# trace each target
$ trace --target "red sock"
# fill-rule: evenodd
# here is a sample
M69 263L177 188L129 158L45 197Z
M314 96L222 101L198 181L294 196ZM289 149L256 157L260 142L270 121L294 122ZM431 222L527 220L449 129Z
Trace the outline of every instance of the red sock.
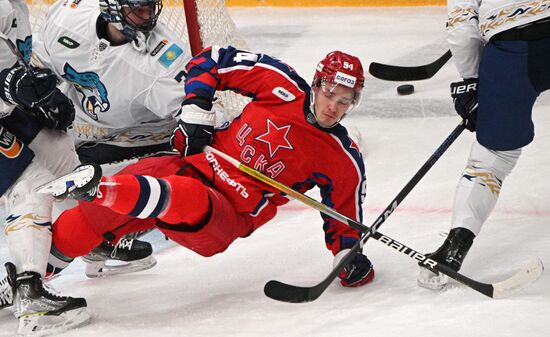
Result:
M184 223L192 225L200 223L207 215L210 205L206 187L198 180L187 177L173 175L159 179L148 176L134 175L116 175L109 177L103 177L101 181L100 192L94 202L109 208L118 213L130 215L139 218L147 218L156 217L165 222L173 224Z
M99 245L104 239L94 231L91 224L86 219L81 211L80 207L75 207L63 212L55 222L52 228L52 244L64 255L71 258L75 258L86 254Z

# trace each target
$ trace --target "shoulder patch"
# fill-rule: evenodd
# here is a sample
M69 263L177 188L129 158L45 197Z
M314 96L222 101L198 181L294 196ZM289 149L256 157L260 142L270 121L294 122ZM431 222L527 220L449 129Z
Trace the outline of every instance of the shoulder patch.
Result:
M295 100L296 97L286 89L282 87L277 87L272 90L272 92L273 94L278 97L285 101L289 102Z
M168 40L164 39L162 41L158 43L158 45L154 48L150 54L151 56L155 56L168 44Z
M78 42L66 36L61 36L58 40L59 43L66 47L70 49L75 49L79 47L80 45Z
M183 49L182 49L176 44L172 44L160 57L158 60L164 67L169 68L172 63L181 55L183 54Z

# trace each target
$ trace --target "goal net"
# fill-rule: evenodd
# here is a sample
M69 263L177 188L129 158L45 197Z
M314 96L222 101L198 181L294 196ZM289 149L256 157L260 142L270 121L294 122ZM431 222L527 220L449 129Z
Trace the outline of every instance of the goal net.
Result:
M216 45L224 47L230 45L247 50L248 46L240 35L222 0L163 0L163 8L159 21L164 24L183 40L189 44L185 51L187 59L205 47ZM240 114L244 105L250 100L245 97L228 92L217 92L217 102L221 105L233 116ZM45 19L49 6L56 0L29 0L30 17L33 33L37 33L41 24ZM79 0L57 0L59 1L76 2Z

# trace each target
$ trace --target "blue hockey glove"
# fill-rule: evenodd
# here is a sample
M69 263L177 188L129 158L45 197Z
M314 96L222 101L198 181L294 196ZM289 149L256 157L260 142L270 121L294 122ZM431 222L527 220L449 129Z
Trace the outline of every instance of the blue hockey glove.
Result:
M458 82L454 82L450 84L451 94L455 107L456 112L463 118L465 127L470 131L474 132L476 128L476 123L478 107L478 97L477 95L478 81L477 77L476 78L468 79Z

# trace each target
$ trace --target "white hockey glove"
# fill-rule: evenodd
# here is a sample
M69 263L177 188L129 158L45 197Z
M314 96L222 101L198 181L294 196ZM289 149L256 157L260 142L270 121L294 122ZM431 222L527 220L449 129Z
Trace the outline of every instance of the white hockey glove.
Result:
M200 153L205 145L210 145L212 141L215 122L215 113L212 109L212 103L203 98L194 98L189 100L184 101L181 108L180 117L178 124L171 137L170 142L171 146L180 153L182 157Z

